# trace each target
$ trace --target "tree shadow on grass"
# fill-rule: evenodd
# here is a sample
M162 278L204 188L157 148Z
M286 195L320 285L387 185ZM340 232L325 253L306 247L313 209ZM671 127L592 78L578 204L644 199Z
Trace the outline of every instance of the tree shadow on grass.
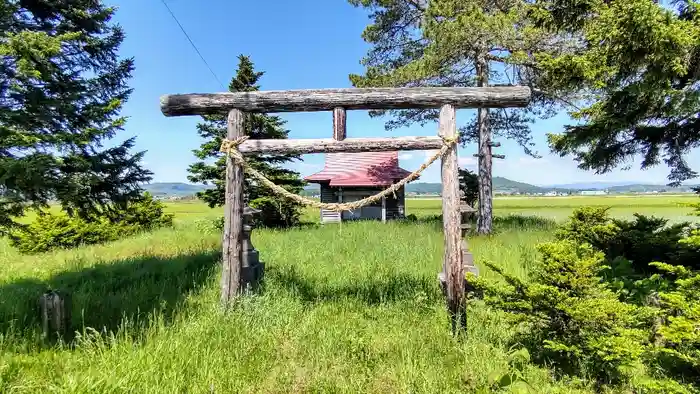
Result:
M278 286L297 297L303 302L312 304L322 302L335 302L347 300L357 300L370 306L411 300L416 301L421 300L427 304L432 304L441 298L437 277L431 278L401 273L368 278L359 278L340 284L327 282L323 280L313 279L306 277L293 267L284 268L268 267L266 274L266 286Z
M184 254L170 258L152 257L141 257L100 264L88 268L61 272L45 280L26 278L0 285L0 333L14 332L26 338L39 338L41 330L39 299L43 293L49 290L57 290L70 294L72 306L70 331L66 340L73 340L73 333L89 327L101 333L117 332L128 321L128 328L134 336L138 337L139 332L148 327L154 311L168 323L178 307L187 296L201 287L209 280L220 259L220 252L213 251L197 254Z

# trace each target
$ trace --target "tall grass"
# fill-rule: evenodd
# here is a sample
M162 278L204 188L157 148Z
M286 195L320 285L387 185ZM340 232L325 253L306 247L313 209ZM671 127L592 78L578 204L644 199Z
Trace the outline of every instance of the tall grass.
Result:
M635 213L639 213L667 218L672 222L697 221L697 217L691 216L687 204L699 201L697 195L688 194L686 195L666 195L648 196L644 195L583 196L547 197L495 197L494 202L494 214L502 216L511 214L527 216L537 216L554 220L559 222L564 220L577 208L583 206L602 206L609 207L611 215L622 218L631 218ZM441 201L437 199L424 199L407 199L407 210L417 215L433 215L440 214Z
M362 222L328 226L313 226L285 231L254 230L253 241L266 265L266 280L260 292L241 298L230 311L219 308L220 234L205 224L221 213L196 203L170 206L177 215L176 227L108 244L26 257L0 245L0 388L2 392L33 393L41 392L236 393L318 392L425 393L491 392L489 375L506 371L510 331L500 315L475 302L470 308L466 336L453 338L437 280L442 258L442 227L425 213L419 221L386 223ZM497 218L495 235L468 239L478 265L487 260L498 262L514 275L525 276L537 257L533 246L550 238L553 221L505 214ZM68 290L73 296L73 327L78 334L64 345L44 345L39 337L37 299L48 287ZM546 370L530 366L524 374L538 392L589 393L591 389L552 380ZM482 275L492 276L488 269L482 268Z

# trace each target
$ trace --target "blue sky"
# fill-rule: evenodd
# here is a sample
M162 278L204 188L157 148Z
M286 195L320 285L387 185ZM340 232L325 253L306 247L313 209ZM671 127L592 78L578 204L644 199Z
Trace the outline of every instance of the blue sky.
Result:
M359 62L369 48L360 35L369 21L364 10L354 8L344 0L266 0L244 1L206 0L166 0L169 5L220 80L227 85L235 70L238 54L249 55L258 69L266 73L260 82L264 90L351 87L348 77L349 73L362 73L363 69ZM127 37L121 49L122 56L135 57L135 69L131 84L135 91L122 112L129 117L122 139L136 135L136 149L147 151L144 165L154 172L154 182L187 182L187 167L196 160L192 152L202 142L195 130L198 116L167 118L159 110L159 97L164 94L217 92L224 90L202 62L160 0L111 0L119 8L114 18L125 30ZM572 159L550 155L544 138L547 132L559 132L569 119L564 113L554 118L537 122L533 128L533 136L542 159L527 157L516 144L505 140L493 152L507 155L506 160L494 160L494 175L535 184L555 184L598 181L637 181L665 183L668 169L664 166L644 171L638 170L638 163L632 163L632 170L615 172L602 176L577 169ZM413 127L387 132L384 128L385 119L371 119L365 111L353 111L348 114L348 137L435 135L438 126ZM329 138L332 133L332 114L327 112L283 114L292 138ZM323 155L304 155L304 160L289 166L308 176L323 167ZM409 170L418 168L432 152L401 152L401 166ZM461 165L474 169L476 146L469 145L459 151ZM439 181L439 164L435 163L421 178L425 182ZM459 110L458 123L468 120L470 110ZM690 161L693 167L700 168L700 157L694 154Z

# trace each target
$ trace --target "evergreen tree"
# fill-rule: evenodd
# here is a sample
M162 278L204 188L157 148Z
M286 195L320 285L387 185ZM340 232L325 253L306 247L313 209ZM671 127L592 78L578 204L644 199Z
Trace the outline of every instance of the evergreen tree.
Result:
M0 0L0 128L0 227L5 231L17 224L12 217L23 215L27 208L42 210L48 207L49 201L55 200L70 214L85 218L97 214L111 202L123 204L141 194L140 184L149 180L151 173L139 166L143 153L129 154L135 140L131 138L114 147L103 149L102 144L123 128L126 119L118 114L132 91L126 83L133 69L133 59L119 59L117 51L125 36L120 27L110 22L114 9L104 5L98 0L36 0L30 1Z
M192 164L189 169L191 175L187 178L192 182L212 184L213 188L197 193L198 197L212 207L225 205L225 186L226 156L220 150L220 146L227 133L226 115L208 115L203 117L204 122L197 124L197 131L206 141L194 153L199 160L216 159L212 165L203 161ZM244 182L244 197L249 206L262 210L261 214L256 220L258 224L270 227L292 226L298 223L301 207L296 203L278 196L267 187L259 185L246 175ZM250 155L246 157L247 163L265 175L268 179L294 193L300 193L305 183L296 172L280 167L281 164L297 159L299 155ZM245 133L251 139L286 139L289 131L284 128L285 121L278 116L254 113L248 114ZM254 65L249 57L240 55L237 71L229 86L230 92L247 92L260 90L258 83L264 73L254 71Z
M542 58L540 64L551 84L581 95L585 99L571 115L580 124L566 126L563 134L549 136L551 148L562 156L571 155L578 161L580 168L605 173L638 157L642 157L641 168L646 169L664 162L671 168L668 179L674 185L697 176L697 172L688 165L685 158L693 148L700 146L700 20L696 1L677 0L667 4L650 0L587 1L539 0L532 14L539 25L555 33L575 36L582 45L578 50L556 56Z
M564 50L568 42L533 26L528 15L531 6L524 0L349 0L352 4L370 9L372 22L363 33L363 38L373 46L362 61L366 68L365 76L350 75L351 82L357 87L428 86L487 86L491 84L508 84L527 85L537 88L541 85L536 64L537 58L541 52L557 53ZM547 117L554 114L559 102L552 93L541 94L545 89L539 88L530 107L522 109L479 109L476 117L459 129L462 143L477 142L479 147L479 233L490 233L492 228L491 135L515 140L529 155L538 156L533 150L530 125L536 117ZM424 124L438 120L439 109L424 110L407 110L373 111L372 115L392 114L394 118L386 124L389 129L405 126L414 123Z
M479 197L478 190L478 176L472 172L468 169L464 168L465 169L460 168L458 171L459 177L460 199L462 203L464 203L473 208Z

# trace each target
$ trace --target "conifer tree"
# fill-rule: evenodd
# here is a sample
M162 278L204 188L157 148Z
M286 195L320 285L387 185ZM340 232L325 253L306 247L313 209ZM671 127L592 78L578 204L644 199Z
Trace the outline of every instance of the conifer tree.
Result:
M626 167L634 159L641 158L641 168L646 169L664 163L671 169L667 179L673 185L698 176L697 171L687 163L686 156L700 145L700 14L697 1L677 0L665 3L649 0L590 1L586 0L540 0L533 9L532 15L539 26L557 34L575 36L582 47L559 56L548 56L541 59L540 68L546 73L551 84L584 97L571 115L579 124L566 126L563 134L550 134L549 139L551 148L562 156L573 156L581 168L603 174L621 166Z
M373 45L362 62L366 68L365 75L350 75L351 82L357 87L428 86L446 86L461 87L506 84L527 85L537 88L540 84L536 63L537 57L541 52L558 52L564 50L566 42L535 27L529 20L528 13L530 6L526 0L348 0L352 4L370 9L372 23L364 30L363 39ZM545 89L537 89L532 105L524 109L479 109L475 117L460 128L461 143L477 142L479 155L479 233L490 233L492 228L492 180L491 161L492 135L514 140L529 154L535 156L530 127L535 118L551 116L560 102L551 95L540 94ZM438 110L392 110L388 111L373 111L372 115L390 114L394 118L386 124L389 129L416 123L424 124L438 120Z
M208 115L203 117L203 121L197 125L197 131L206 141L197 149L193 151L196 157L202 161L192 164L189 169L191 175L187 178L193 182L208 184L215 186L196 195L211 207L225 205L225 185L226 157L220 150L220 146L227 133L226 115ZM263 211L256 220L258 224L270 227L283 227L295 225L299 220L301 205L278 196L265 186L259 185L252 179L246 175L244 179L244 198L249 206ZM247 163L265 175L268 179L294 193L300 193L305 183L297 172L281 167L282 164L298 159L299 155L252 155L246 157ZM278 116L254 113L248 114L245 133L251 139L287 139L289 130L284 129L285 121ZM240 55L237 71L229 86L230 92L246 92L260 90L258 83L264 72L254 71L254 65L248 56ZM203 160L214 159L214 164L209 164Z
M0 227L5 231L17 225L14 217L23 215L27 208L46 209L50 201L56 201L70 214L86 218L99 213L111 203L122 204L141 194L140 184L150 180L150 172L140 166L143 153L130 154L135 139L131 138L111 148L103 148L103 144L123 129L126 119L118 115L132 90L127 84L133 69L133 59L119 59L118 50L124 38L122 28L110 22L115 10L98 0L42 0L24 1L0 0L0 156Z

